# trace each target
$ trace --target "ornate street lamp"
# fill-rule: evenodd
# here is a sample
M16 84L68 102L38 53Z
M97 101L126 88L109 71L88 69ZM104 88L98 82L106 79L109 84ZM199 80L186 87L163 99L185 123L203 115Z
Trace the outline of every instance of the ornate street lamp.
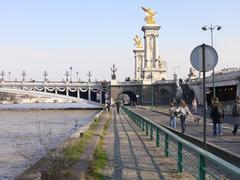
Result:
M2 76L1 80L4 81L5 72L2 70L1 73L1 78Z
M21 81L25 81L25 76L27 75L25 70L23 70L21 74L23 76L23 80Z
M213 30L216 29L218 31L222 29L222 26L217 25L213 26L212 24L209 26L206 25L202 27L202 30L205 31L210 30L211 34L211 45L213 48ZM215 76L214 67L213 69L212 74L213 78L212 76L213 82L213 97L216 97L215 86Z
M45 83L47 80L47 78L48 74L46 70L45 70L43 74L44 78Z
M72 84L72 67L70 67L70 81Z
M78 74L80 73L76 72L77 79L77 83L79 81L78 76Z
M67 70L65 74L66 78L67 83L68 82L68 78L70 74L69 73Z
M87 74L88 78L89 76L88 82L91 82L91 78L92 74L90 70Z
M9 80L10 81L11 80L10 75L11 77L11 72L8 72Z

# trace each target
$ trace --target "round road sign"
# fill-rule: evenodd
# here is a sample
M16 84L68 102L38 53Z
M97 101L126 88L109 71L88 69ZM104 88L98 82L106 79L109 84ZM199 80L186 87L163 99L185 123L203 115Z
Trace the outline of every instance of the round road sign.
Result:
M212 47L208 45L203 44L198 46L191 52L190 59L192 66L197 70L201 72L203 71L203 45L205 49L205 72L212 70L216 65L218 61L218 55L215 49Z

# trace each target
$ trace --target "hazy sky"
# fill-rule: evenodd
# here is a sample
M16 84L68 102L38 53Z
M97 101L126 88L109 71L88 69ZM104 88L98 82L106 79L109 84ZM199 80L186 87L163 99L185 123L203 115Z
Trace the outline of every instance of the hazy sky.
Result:
M189 57L193 48L203 43L210 44L210 31L202 31L201 26L211 24L224 26L221 31L214 31L214 45L219 55L219 61L216 67L217 70L227 67L239 67L240 55L239 51L240 33L240 1L236 0L203 0L199 1L181 0L114 0L43 0L0 0L0 70L4 70L6 73L11 72L11 79L21 79L21 71L26 70L28 79L42 80L44 70L47 70L49 74L49 80L62 80L66 71L72 66L73 68L73 80L76 80L76 72L79 72L79 77L83 80L87 80L87 73L90 69L93 74L93 79L104 80L102 79L110 80L111 67L114 63L118 69L117 74L117 79L122 80L127 76L134 77L134 69L133 38L135 34L142 35L141 27L145 24L144 19L144 13L141 9L141 6L152 8L157 11L156 20L161 27L159 35L159 49L160 55L167 62L168 70L168 78L172 80L172 75L174 70L183 77L186 77L191 66ZM4 78L8 79L8 75Z

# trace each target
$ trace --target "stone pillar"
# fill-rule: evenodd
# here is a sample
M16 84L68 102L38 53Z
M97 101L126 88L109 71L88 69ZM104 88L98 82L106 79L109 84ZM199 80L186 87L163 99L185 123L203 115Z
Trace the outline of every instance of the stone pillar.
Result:
M55 94L57 94L58 90L57 91L57 86L55 89Z
M88 100L91 101L91 88L89 86L88 91Z
M142 79L142 73L144 65L143 62L144 64L144 49L142 48L136 48L134 51L133 49L135 61L135 71L134 69L135 75L135 79L137 80Z
M47 92L47 88L45 86L44 88L44 92Z
M80 89L78 87L77 92L77 98L80 98Z
M67 86L66 91L66 96L69 96L69 90Z
M158 51L158 39L160 26L159 26L155 24L147 24L143 26L142 25L142 30L144 33L144 57L146 64L146 65L143 70L144 75L144 79L143 80L149 83L152 80L152 82L160 80L165 79L166 75L166 68L160 67L161 63L158 61L160 61ZM163 62L162 65L165 65ZM152 74L152 78L151 77Z

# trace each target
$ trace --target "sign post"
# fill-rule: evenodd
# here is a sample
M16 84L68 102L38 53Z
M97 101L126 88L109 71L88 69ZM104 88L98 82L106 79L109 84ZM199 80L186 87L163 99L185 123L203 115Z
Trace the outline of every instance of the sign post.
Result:
M206 139L206 88L205 77L206 79L205 73L213 69L216 65L218 61L218 55L216 51L213 47L203 44L199 46L198 46L191 52L190 59L192 66L196 69L201 72L203 72L203 111L204 115L203 120L203 146L205 150L207 148Z

